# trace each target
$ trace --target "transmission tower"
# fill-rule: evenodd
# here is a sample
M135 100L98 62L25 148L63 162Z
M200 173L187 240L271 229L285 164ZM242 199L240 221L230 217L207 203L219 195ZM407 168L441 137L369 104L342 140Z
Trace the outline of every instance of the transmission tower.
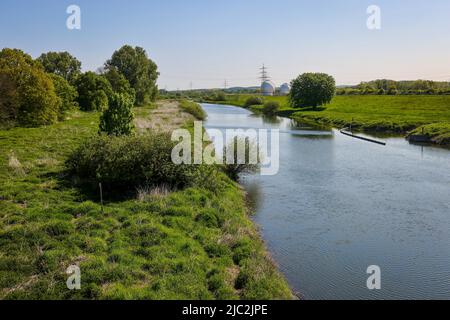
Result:
M259 79L260 78L262 82L265 82L270 80L270 77L268 76L267 67L266 68L264 64L263 65L260 69L261 71L260 70L260 75Z

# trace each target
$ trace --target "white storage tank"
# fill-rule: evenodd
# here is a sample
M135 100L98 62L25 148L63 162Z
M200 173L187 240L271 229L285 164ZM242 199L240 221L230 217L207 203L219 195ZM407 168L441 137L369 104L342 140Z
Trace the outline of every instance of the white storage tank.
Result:
M262 95L267 96L273 96L275 92L275 86L272 82L268 81L264 81L261 85L261 91Z
M285 83L281 85L280 90L280 94L283 95L288 95L290 92L290 85L287 83Z

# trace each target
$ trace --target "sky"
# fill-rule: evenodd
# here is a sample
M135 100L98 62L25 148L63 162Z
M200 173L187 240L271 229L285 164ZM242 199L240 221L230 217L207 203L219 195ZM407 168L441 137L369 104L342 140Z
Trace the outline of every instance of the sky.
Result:
M98 70L115 50L126 44L143 47L157 64L161 75L158 82L160 88L171 90L195 88L223 88L226 79L228 87L259 85L258 74L263 62L268 68L269 75L277 85L288 82L303 72L325 72L334 76L338 85L353 84L379 78L399 80L425 79L450 81L450 0L286 0L280 1L254 0L41 0L0 0L0 47L19 48L35 57L47 51L69 51L82 62L83 70ZM81 8L81 30L70 30L66 27L67 7L73 4ZM371 5L377 5L381 10L381 30L369 30L366 23L369 16L366 9Z

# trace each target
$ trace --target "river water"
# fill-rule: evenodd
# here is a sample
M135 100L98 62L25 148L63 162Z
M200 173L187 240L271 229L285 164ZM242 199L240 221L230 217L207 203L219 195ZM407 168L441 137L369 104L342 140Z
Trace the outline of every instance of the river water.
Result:
M276 176L263 176L257 175L244 177L243 182L255 205L254 221L260 226L262 235L274 259L294 291L306 299L450 299L450 150L412 145L402 138L386 138L387 146L382 146L345 136L336 131L318 131L303 127L286 118L266 119L241 108L229 106L202 104L209 117L205 128L271 128L280 129L280 170ZM367 289L367 268L372 265L380 266L381 272L381 290L371 290Z

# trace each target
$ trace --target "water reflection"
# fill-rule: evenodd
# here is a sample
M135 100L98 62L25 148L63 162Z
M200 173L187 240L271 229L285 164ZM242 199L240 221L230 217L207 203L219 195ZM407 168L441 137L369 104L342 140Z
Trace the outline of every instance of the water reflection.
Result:
M254 219L262 228L262 234L272 254L294 290L301 292L306 299L450 299L450 152L444 149L411 145L402 138L386 138L387 146L380 146L341 135L338 131L319 129L284 118L275 120L253 115L248 110L227 106L203 105L208 114L207 128L272 128L280 130L280 173L273 177L250 176L243 179L249 195L249 201L256 212ZM374 263L382 268L382 291L369 291L366 286L366 268Z

